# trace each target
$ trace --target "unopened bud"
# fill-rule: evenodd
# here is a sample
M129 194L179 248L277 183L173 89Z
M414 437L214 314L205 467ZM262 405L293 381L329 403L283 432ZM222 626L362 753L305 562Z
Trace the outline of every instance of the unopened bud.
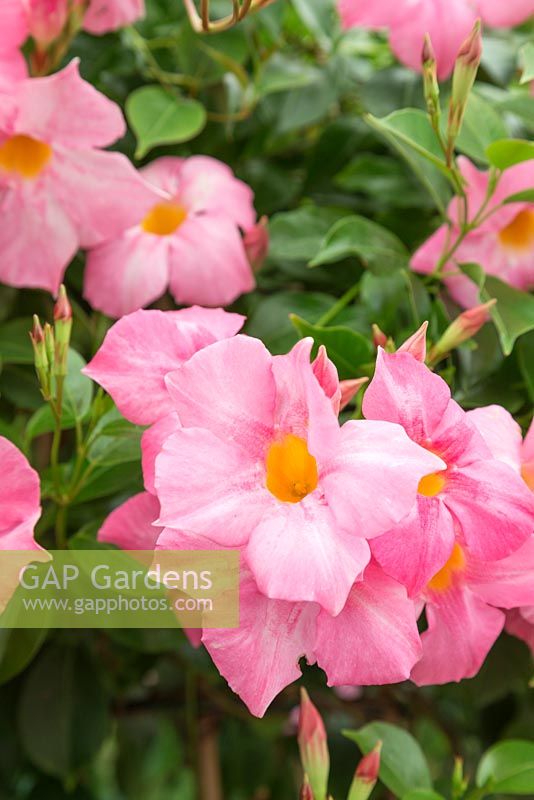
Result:
M372 333L373 343L377 348L380 346L384 348L388 340L387 335L381 330L377 324L372 324Z
M461 314L452 322L432 349L429 357L432 362L436 362L464 342L476 335L478 332L489 319L489 311L497 303L496 299L492 299L486 303L467 310Z
M363 378L345 380L340 382L341 397L340 398L340 410L343 410L351 401L362 387L368 382L369 378L367 377L361 377Z
M460 132L469 96L477 74L482 55L482 41L480 20L477 20L470 35L461 46L456 61L452 81L452 91L449 109L448 130L448 141L451 148Z
M63 320L67 321L72 319L72 309L67 294L65 286L61 284L58 294L58 298L54 307L54 315L54 321Z
M441 114L439 85L437 77L437 64L435 55L429 34L425 34L422 57L424 92L427 110L432 124L435 130L439 130L439 126Z
M26 10L29 30L32 37L41 48L45 48L60 36L64 28L68 18L69 4L68 0L26 0Z
M52 366L54 362L55 350L54 331L49 323L45 323L44 328L44 338L48 363Z
M425 321L416 332L411 336L398 348L397 352L408 352L415 358L422 363L424 363L426 359L426 335L429 322Z
M305 773L304 777L303 784L302 784L299 796L299 800L314 800L314 797L309 781L308 777Z
M32 344L34 356L34 362L36 371L42 391L46 397L49 392L49 363L48 359L44 332L37 315L33 315L33 327L29 334Z
M309 697L305 689L301 689L301 700L298 733L298 741L302 766L304 771L308 776L314 800L325 800L327 793L327 787L330 764L326 732L321 716Z
M348 800L367 800L373 789L378 779L382 742L378 741L374 748L366 755L361 760L356 770L354 778L349 791Z
M258 222L251 228L245 232L243 241L247 258L254 272L259 271L263 264L267 255L269 247L269 235L267 226L268 220L266 216L262 216Z
M72 310L66 292L65 286L61 285L59 291L57 300L54 309L55 352L54 373L63 376L67 374L67 366L68 352L72 327Z

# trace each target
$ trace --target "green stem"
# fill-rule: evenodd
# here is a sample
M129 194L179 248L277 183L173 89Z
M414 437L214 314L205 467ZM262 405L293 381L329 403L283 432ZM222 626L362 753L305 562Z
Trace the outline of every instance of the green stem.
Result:
M67 545L67 505L58 505L55 521L55 540L57 549L66 549Z
M355 284L347 290L337 302L324 314L320 318L315 325L322 327L327 325L338 316L341 311L356 297L359 291L359 284Z

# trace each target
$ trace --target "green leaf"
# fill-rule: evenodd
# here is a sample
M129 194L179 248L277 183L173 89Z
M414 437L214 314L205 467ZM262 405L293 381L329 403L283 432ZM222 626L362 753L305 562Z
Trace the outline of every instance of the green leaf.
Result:
M505 170L517 164L534 159L534 142L518 139L500 139L490 144L486 149L486 154L491 165L501 170Z
M522 46L519 51L519 59L522 66L522 76L519 83L524 84L534 80L534 42L530 41Z
M301 337L311 336L315 341L314 355L320 345L325 345L328 355L337 367L341 379L354 378L359 371L361 375L361 366L371 361L373 357L373 349L370 342L363 335L344 326L323 327L318 325L314 325L293 314L290 319Z
M71 646L64 647L54 646L47 649L33 665L22 690L18 714L18 728L22 744L30 760L46 773L64 777L90 761L100 747L108 730L109 721L106 696L97 665L86 650Z
M487 793L497 794L528 795L534 794L534 742L519 740L510 740L497 743L484 754L480 762L476 777L477 787L489 787Z
M534 331L520 338L517 348L518 362L530 399L534 404Z
M40 648L46 637L47 632L45 628L41 629L32 629L2 628L0 632L0 684L4 683L18 674L28 665Z
M20 364L33 364L34 360L32 345L29 336L29 332L32 328L32 318L24 318L14 319L0 325L0 359L3 363Z
M491 275L486 275L480 266L476 264L464 264L459 267L478 287L480 303L484 303L495 297L497 303L490 312L498 333L503 353L508 356L512 351L515 341L524 334L534 329L534 296L514 288Z
M275 214L271 219L269 225L270 243L269 258L275 261L292 260L309 261L317 254L322 240L334 223L342 217L344 213L335 209L319 207L314 205L307 205L292 211Z
M136 135L138 143L135 155L138 159L143 157L155 146L165 144L175 144L187 141L193 138L204 128L206 121L206 113L202 104L197 101L180 97L158 86L148 86L135 90L126 100L126 110L129 122Z
M381 755L379 778L396 796L401 797L415 789L431 789L432 785L429 768L424 755L418 743L413 736L403 729L389 723L381 722L373 722L356 731L343 731L346 737L356 742L364 754L369 753L380 739L383 743Z
M100 419L93 435L93 441L87 453L88 461L101 466L111 466L140 460L141 456L140 440L144 429L125 420L117 409L113 408Z
M432 790L424 789L413 789L402 796L402 800L445 800L444 796Z
M248 335L261 339L271 353L276 354L286 353L299 340L295 329L290 320L291 313L306 317L310 322L315 322L335 304L336 298L330 295L308 291L304 292L288 291L276 293L266 297L259 302L246 325L246 331Z
M467 106L461 131L456 142L456 147L471 158L482 163L487 163L487 147L496 140L504 138L509 134L499 114L490 103L478 95L471 93ZM485 124L480 124L483 118Z
M349 256L356 256L361 259L364 265L377 274L386 274L408 265L409 254L403 244L393 233L379 225L363 217L354 215L340 220L334 224L322 242L318 253L309 264L313 267L337 262Z
M268 94L302 88L320 80L321 72L315 67L303 61L289 58L279 53L275 53L270 59L263 64L256 86L256 90L261 97Z
M519 202L530 202L534 203L534 189L529 189L515 194L508 197L504 200L504 204L507 204Z

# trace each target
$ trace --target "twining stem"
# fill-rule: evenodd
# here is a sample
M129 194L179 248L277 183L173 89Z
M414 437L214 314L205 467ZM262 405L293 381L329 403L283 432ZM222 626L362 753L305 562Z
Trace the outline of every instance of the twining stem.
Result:
M320 318L315 325L322 327L327 325L349 304L357 295L359 291L359 284L355 284L347 290L337 302L324 314Z

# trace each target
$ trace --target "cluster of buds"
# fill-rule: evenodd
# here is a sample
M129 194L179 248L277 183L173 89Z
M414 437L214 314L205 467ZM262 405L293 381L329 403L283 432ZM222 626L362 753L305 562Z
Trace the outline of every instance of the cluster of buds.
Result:
M299 800L333 800L328 793L328 782L330 763L326 731L321 715L308 696L307 691L302 688L298 732L298 740L301 762L304 772L304 776L300 792ZM381 742L377 742L374 748L362 758L357 767L349 792L347 800L367 800L377 782L380 765Z
M184 0L184 5L193 29L198 33L217 33L229 29L242 20L250 13L257 11L271 3L274 0L232 0L232 12L228 15L222 18L215 20L211 20L210 15L210 0L200 0L200 12L198 11L194 0Z
M54 323L53 327L48 323L42 326L37 315L33 316L33 328L29 335L33 346L35 367L43 395L46 400L51 400L54 392L54 386L63 381L67 374L68 364L68 355L72 324L72 310L67 295L65 287L61 285L54 309Z

